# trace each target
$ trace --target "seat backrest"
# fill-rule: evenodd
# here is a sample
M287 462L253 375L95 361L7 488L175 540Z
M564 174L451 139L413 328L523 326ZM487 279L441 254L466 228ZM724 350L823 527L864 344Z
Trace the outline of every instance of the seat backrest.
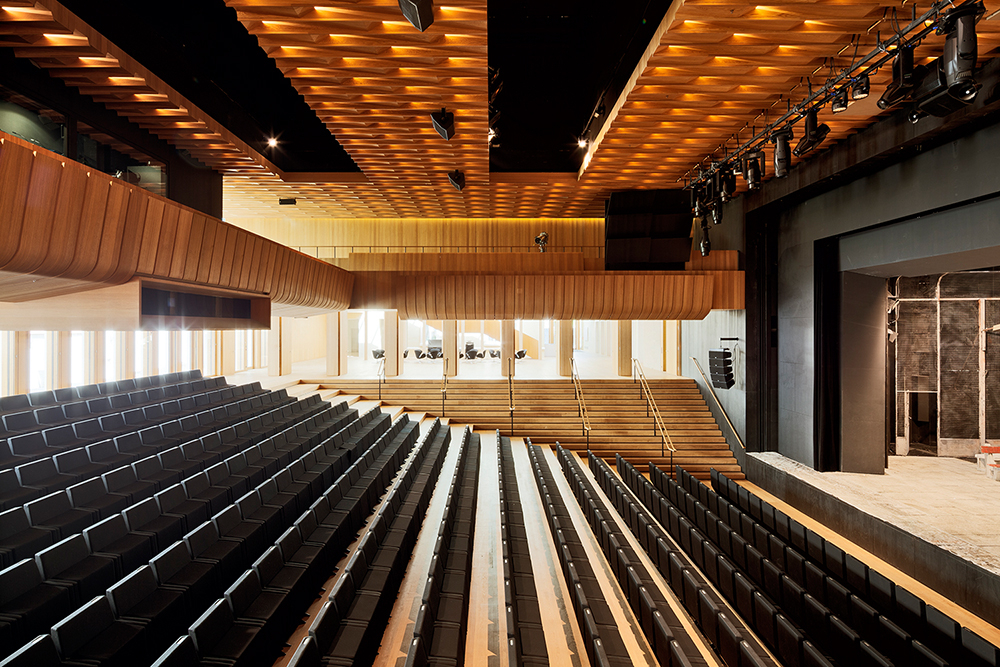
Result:
M80 419L90 415L89 407L85 401L76 401L61 405L63 414L66 419Z
M113 624L115 620L114 613L107 597L103 595L96 597L52 626L50 633L58 651L64 659L69 659L74 655L84 646Z
M65 419L61 406L54 405L51 406L39 408L34 411L36 419L39 425L52 424L59 423Z
M97 418L103 431L111 433L112 432L122 432L126 427L123 416L119 413L114 413Z
M87 504L107 493L103 481L99 478L95 477L71 486L66 491L68 496L73 507L86 507Z
M94 418L74 422L72 428L75 435L78 439L96 439L101 437L103 433L99 420Z
M123 380L118 380L116 390L119 393L124 393L135 390L137 385L135 379L127 379Z
M4 605L20 596L42 582L41 574L34 560L26 558L0 571L0 605Z
M302 545L302 539L297 527L293 525L286 530L278 539L275 544L280 551L284 562L289 562Z
M145 428L139 431L139 437L142 444L147 445L155 445L164 439L160 426L154 426Z
M143 377L135 378L135 387L138 389L144 389L153 386L152 378L149 376L145 376Z
M137 480L135 473L131 467L123 466L101 475L101 478L104 482L107 491L114 492L136 482Z
M146 420L161 420L166 416L161 405L157 403L146 407L142 409L143 414ZM157 391L159 390L149 390L149 392Z
M228 505L225 509L214 516L211 520L215 525L219 535L224 536L242 523L242 517L238 508L236 505Z
M8 439L10 450L15 456L31 456L44 452L46 447L43 435L39 432L34 432L13 436Z
M177 541L151 559L149 564L159 584L164 584L170 580L188 564L193 560L186 544L182 541Z
M176 437L182 433L182 429L179 420L171 420L160 425L160 428L163 438L172 438Z
M256 488L238 499L235 504L238 509L241 516L245 519L249 518L263 506L259 495Z
M132 531L141 530L142 527L159 517L161 512L154 498L148 498L127 508L121 513L126 523L128 530Z
M25 504L24 508L32 525L45 525L45 522L57 516L70 510L71 508L68 496L64 491L58 491Z
M83 534L91 551L98 552L118 540L126 536L129 532L123 517L120 513L108 517L83 530Z
M180 469L183 465L185 461L184 455L180 447L172 447L159 453L157 456L163 469L175 469Z
M2 418L5 429L9 432L16 432L25 431L37 427L38 423L33 410L25 410L27 411L4 414Z
M19 506L11 508L0 513L0 539L6 539L29 528L31 524L24 506Z
M63 664L50 634L43 634L36 637L6 658L3 662L4 667L59 667Z
M218 642L227 632L232 625L234 620L232 611L228 601L222 597L211 605L189 628L188 632L199 654L203 657L207 656Z
M154 593L158 586L155 575L150 565L147 564L133 571L107 589L107 597L115 614L120 617L125 614L143 599Z
M105 460L118 454L113 442L110 438L102 441L89 445L84 448L88 456L92 462L97 463Z
M170 486L154 495L153 497L162 513L170 512L174 508L187 501L187 496L183 487L179 482Z
M126 410L131 408L132 404L129 398L129 394L116 394L109 396L109 402L112 409L119 410Z
M27 394L18 394L17 395L0 397L0 412L6 412L21 411L30 409L31 405Z
M122 413L122 416L126 424L133 425L140 424L145 422L145 418L143 414L143 410L140 408L132 408L134 409L127 410Z
M131 464L134 471L138 479L148 479L163 470L160 460L157 456L150 456L139 460Z
M254 601L262 592L262 587L258 573L253 569L248 569L225 591L224 596L232 609L234 616L238 618Z
M72 425L67 424L59 427L44 429L42 433L46 445L50 447L61 447L73 442L77 439Z
M41 392L28 393L28 399L32 407L47 406L56 403L56 398L54 392L50 391L39 391Z
M133 452L141 447L142 443L138 434L134 432L118 436L113 439L118 450L121 453Z
M51 457L49 458L39 459L27 464L17 466L15 470L22 486L28 486L41 485L47 480L58 475L55 463Z
M210 467L205 471L208 476L210 482L213 486L226 479L229 475L228 469L225 463L220 462Z
M76 388L78 396L82 399L87 399L96 397L100 395L99 387L95 383L90 385L84 385Z
M90 554L86 541L81 533L77 533L39 552L35 556L36 563L44 579L52 579L73 565L87 558Z
M180 481L189 499L194 498L210 487L211 485L207 472L203 472Z
M184 635L173 642L167 650L157 658L151 667L187 667L197 664L199 656L193 641L190 636Z
M219 540L219 533L214 523L207 520L183 537L184 541L187 545L192 556L196 558L208 548Z

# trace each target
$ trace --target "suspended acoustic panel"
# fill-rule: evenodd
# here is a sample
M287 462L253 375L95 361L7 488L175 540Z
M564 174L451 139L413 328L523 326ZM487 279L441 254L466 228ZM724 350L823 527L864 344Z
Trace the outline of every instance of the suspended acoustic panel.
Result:
M736 272L720 281L718 273L706 272L584 272L559 274L511 275L437 274L390 272L356 272L351 309L395 309L403 319L588 319L615 320L638 319L702 319L714 308L732 308L735 304L734 296L743 292L743 273ZM721 283L733 283L730 288L715 289Z
M350 298L352 277L348 272L241 229L9 135L0 132L0 301L18 302L122 284L136 278L182 281L194 287L228 290L270 299L286 314L310 314L346 308Z

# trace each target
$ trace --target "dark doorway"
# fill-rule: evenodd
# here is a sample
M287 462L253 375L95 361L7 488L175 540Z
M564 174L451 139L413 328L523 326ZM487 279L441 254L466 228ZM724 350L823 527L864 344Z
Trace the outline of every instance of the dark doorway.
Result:
M909 456L938 456L937 439L937 427L938 419L937 394L929 392L909 392Z

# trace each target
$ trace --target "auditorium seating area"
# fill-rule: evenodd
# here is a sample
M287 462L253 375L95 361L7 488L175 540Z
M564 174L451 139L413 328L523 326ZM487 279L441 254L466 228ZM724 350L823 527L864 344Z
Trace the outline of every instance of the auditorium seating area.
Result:
M708 486L679 466L671 473L650 462L648 476L619 455L615 468L590 452L587 466L571 449L542 447L411 413L330 403L316 394L302 400L252 384L236 386L193 372L4 399L0 503L0 666L173 666L206 665L306 667L387 664L450 666L469 663L470 632L481 615L493 612L501 659L512 665L548 666L559 627L583 664L634 665L641 655L669 667L722 664L728 667L930 666L997 667L1000 651L989 642L716 470ZM400 646L385 645L392 622L408 625ZM543 597L554 590L566 615L553 619ZM473 602L492 578L494 608ZM500 534L497 550L478 558L493 532ZM409 580L414 603L399 597ZM480 473L494 459L497 475Z

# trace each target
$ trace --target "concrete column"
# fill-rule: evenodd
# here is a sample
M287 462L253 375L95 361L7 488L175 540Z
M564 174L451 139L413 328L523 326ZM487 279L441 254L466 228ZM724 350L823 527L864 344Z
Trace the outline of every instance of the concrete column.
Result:
M618 334L617 339L617 357L618 375L624 377L631 376L632 342L632 321L617 321Z
M446 372L449 377L455 377L458 373L457 320L443 320L442 324L443 330L443 342L442 340L444 359L447 367Z
M71 387L72 339L72 333L68 331L50 332L50 335L54 338L55 354L49 357L54 366L51 370L53 381L52 389Z
M331 377L338 377L341 373L341 314L339 311L331 313L326 316L326 353L327 359L326 370L326 374Z
M560 320L558 323L559 334L558 341L558 371L560 376L567 377L572 377L572 364L574 333L573 320Z
M395 377L399 375L402 361L399 335L400 323L397 310L388 310L384 312L384 336L385 362L385 375L388 377Z
M346 375L349 370L348 362L349 352L349 318L347 312L340 312L339 359L340 375Z
M501 375L506 377L509 371L514 372L516 365L508 360L513 359L516 348L516 341L515 322L512 320L501 320Z

